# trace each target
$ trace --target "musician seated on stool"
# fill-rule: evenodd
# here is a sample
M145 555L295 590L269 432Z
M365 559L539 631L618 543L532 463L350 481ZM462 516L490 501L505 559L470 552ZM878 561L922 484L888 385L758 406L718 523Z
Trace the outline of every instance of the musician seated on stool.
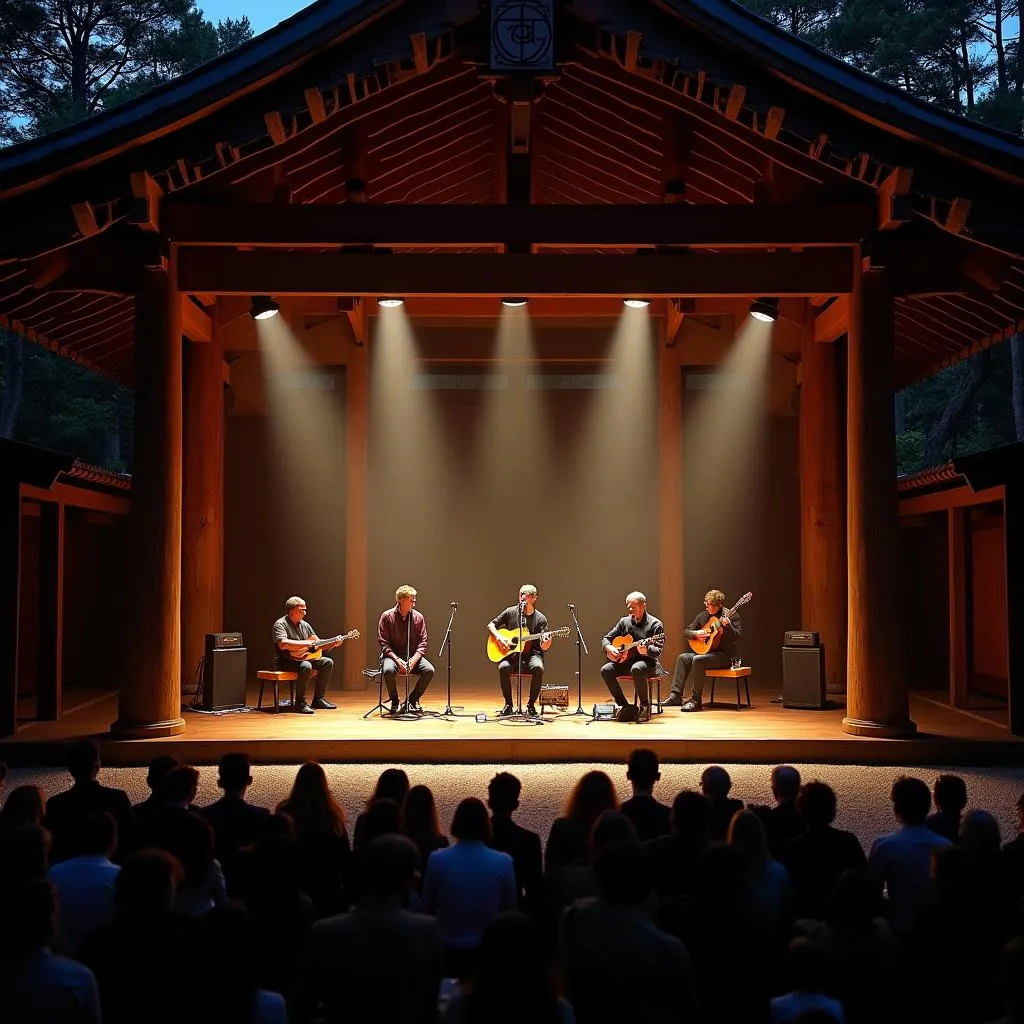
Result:
M498 717L511 715L513 711L511 688L511 672L531 673L531 682L526 713L531 716L537 716L536 702L540 696L544 670L544 652L550 648L553 639L548 635L538 637L539 642L532 640L524 642L520 661L520 648L517 641L514 647L498 630L504 629L518 634L521 625L523 634L544 634L548 627L548 619L536 609L537 588L530 584L523 584L519 591L519 606L509 606L492 619L487 628L504 657L498 665L499 681L505 705Z
M276 650L276 664L278 671L296 671L294 712L311 715L314 708L332 710L336 708L325 696L334 666L333 659L324 656L314 659L302 656L317 650L326 650L343 642L340 638L322 644L313 628L306 619L307 606L305 600L297 595L286 600L286 614L274 622L273 637ZM312 707L306 701L307 686L314 667L318 670Z
M378 637L381 649L381 671L390 699L390 712L395 715L422 711L420 700L434 677L435 669L425 656L427 648L427 630L424 616L414 608L418 592L413 587L405 585L396 590L394 607L385 610L379 618ZM418 681L408 696L408 703L400 708L395 675L409 676L418 675Z
M658 673L658 659L664 646L664 628L661 621L647 612L645 595L637 590L627 595L625 601L629 614L620 619L603 638L603 647L610 660L601 668L601 675L611 695L621 710L627 703L616 677L620 675L632 675L639 706L637 720L643 722L650 721L650 690L649 677ZM634 644L623 654L621 648Z
M735 613L731 619L727 616L720 617L719 621L723 629L719 646L705 654L686 651L677 657L671 684L671 693L664 703L669 706L681 706L682 712L694 712L702 710L702 694L705 681L704 670L729 668L733 658L739 655L737 643L740 637L742 628L739 615ZM719 590L709 590L704 599L705 610L698 614L684 632L684 638L706 640L711 634L707 625L713 617L719 618L725 602L725 594ZM684 700L682 695L685 684L695 665L701 667L701 672L694 675L689 696Z

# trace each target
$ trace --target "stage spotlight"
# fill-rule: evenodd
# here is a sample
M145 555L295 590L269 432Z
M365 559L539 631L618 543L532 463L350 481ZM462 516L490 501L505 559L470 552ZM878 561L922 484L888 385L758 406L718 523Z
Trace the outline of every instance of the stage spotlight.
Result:
M528 298L522 297L504 297L501 301L502 305L508 307L525 307L528 303Z
M254 296L251 302L249 313L256 320L265 320L277 316L280 311L280 306L272 297L266 296Z
M648 307L651 301L650 299L642 298L627 298L623 300L626 307L633 309L640 309Z
M400 297L382 297L378 298L378 306L384 308L396 308L401 307L404 303L404 299Z
M751 304L749 312L751 316L760 321L770 323L776 321L779 315L779 298L762 297Z

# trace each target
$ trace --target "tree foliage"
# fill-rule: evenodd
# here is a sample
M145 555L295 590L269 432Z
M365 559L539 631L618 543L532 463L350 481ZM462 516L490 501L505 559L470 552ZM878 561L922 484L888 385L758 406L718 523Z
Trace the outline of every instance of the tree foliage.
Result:
M0 0L0 142L22 141L89 117L113 104L178 75L239 44L252 34L247 18L211 25L189 0Z

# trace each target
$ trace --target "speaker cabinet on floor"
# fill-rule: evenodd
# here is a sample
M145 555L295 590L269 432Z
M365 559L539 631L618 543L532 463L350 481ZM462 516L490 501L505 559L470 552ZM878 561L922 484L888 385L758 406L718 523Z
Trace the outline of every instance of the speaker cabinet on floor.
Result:
M814 647L783 646L783 703L786 708L809 709L821 709L826 706L825 693L825 649L822 645Z
M208 711L229 710L246 706L246 671L247 663L245 647L224 648L220 649L208 647L205 654L201 708Z

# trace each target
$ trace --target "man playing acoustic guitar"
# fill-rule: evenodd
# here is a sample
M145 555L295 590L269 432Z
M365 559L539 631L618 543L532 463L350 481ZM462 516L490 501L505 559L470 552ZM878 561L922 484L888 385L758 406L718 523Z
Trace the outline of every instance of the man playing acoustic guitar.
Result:
M286 614L275 621L273 628L273 639L276 651L277 670L297 672L293 711L303 714L312 714L314 709L335 709L336 705L327 700L325 696L335 663L330 657L322 656L314 660L317 673L314 697L311 707L306 701L307 686L314 667L313 661L303 656L316 650L322 651L341 645L343 638L337 637L327 641L320 641L312 627L305 619L307 608L305 600L297 595L286 600Z
M650 691L649 677L658 672L658 660L664 645L664 628L661 621L647 612L645 595L637 590L627 595L625 601L629 614L620 619L603 638L603 647L610 660L601 668L601 675L611 695L620 709L628 704L616 677L628 674L632 677L639 704L637 722L650 721Z
M529 583L519 587L519 606L510 606L498 614L488 625L488 631L504 657L498 664L499 681L505 704L498 716L503 717L513 714L511 686L512 671L531 673L531 682L526 713L533 718L537 716L536 702L540 695L544 671L544 652L550 648L553 639L546 632L549 620L535 608L538 593L537 588ZM533 634L539 639L525 642L520 667L518 644L514 650L508 639L500 633L501 628L518 634L520 627L520 612L522 616L522 635Z
M722 627L722 636L717 648L701 655L687 650L677 657L671 684L670 696L663 703L668 706L681 706L682 712L696 712L702 710L702 694L705 681L704 670L728 668L738 652L737 643L740 637L742 628L739 615L735 613L731 620L726 614L718 619ZM725 600L725 594L719 590L708 590L704 599L705 610L698 614L683 633L686 639L706 639L710 634L707 625L712 618L720 616ZM682 695L685 684L695 665L701 667L701 673L695 674L690 694L684 701Z

